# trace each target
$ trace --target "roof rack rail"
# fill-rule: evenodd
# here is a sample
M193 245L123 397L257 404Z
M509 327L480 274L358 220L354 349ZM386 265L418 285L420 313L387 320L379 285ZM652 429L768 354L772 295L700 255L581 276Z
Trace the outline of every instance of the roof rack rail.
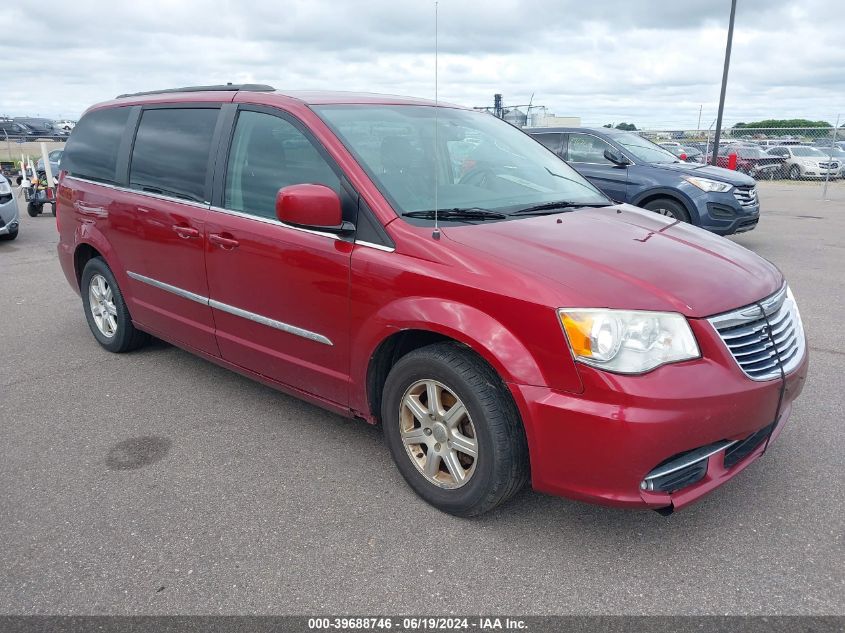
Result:
M133 93L120 94L116 98L118 99L159 94L190 92L223 91L241 91L262 92L275 91L274 87L262 84L236 84L228 83L224 85L191 86L158 90Z

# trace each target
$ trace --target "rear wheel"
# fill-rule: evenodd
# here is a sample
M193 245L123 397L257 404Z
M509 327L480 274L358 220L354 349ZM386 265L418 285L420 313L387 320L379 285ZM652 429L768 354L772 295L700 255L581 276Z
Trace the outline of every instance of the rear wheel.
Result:
M647 203L643 208L680 221L689 223L690 219L689 215L684 207L679 203L668 198L658 198Z
M83 270L80 288L85 315L92 333L101 346L112 352L119 353L130 351L146 344L149 340L149 335L135 328L122 294L112 273L105 261L96 256L88 261Z
M529 474L527 445L518 411L500 378L483 360L469 350L455 343L440 343L416 350L401 358L391 370L385 383L381 415L386 441L398 469L413 490L426 501L441 510L459 516L472 516L484 513L509 499L525 485Z
M27 206L27 212L30 217L35 217L39 215L42 211L42 205L33 202L29 202Z

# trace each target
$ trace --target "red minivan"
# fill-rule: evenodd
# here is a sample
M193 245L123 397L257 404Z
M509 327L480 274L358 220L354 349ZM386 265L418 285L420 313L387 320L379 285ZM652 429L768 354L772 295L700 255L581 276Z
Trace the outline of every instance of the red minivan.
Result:
M125 352L143 345L151 335L347 417L381 423L389 450L406 481L422 498L443 511L465 516L480 514L511 498L529 479L536 490L587 501L670 512L706 494L759 457L781 430L808 374L807 346L796 302L777 267L731 241L657 214L613 202L551 152L519 130L488 114L418 99L366 94L317 92L283 93L262 85L225 85L126 95L88 109L66 144L58 193L59 258L67 279L80 294L93 337L110 352Z

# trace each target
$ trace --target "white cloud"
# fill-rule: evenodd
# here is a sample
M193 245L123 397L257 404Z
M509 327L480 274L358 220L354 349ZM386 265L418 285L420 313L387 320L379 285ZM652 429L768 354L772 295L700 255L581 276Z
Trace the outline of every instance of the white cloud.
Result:
M337 89L433 96L434 1L375 0L362 2L328 0L228 2L201 1L91 2L81 0L46 8L52 23L45 28L42 12L8 6L3 15L11 27L0 41L0 58L7 60L1 75L0 114L77 117L88 105L122 93L183 85L231 82L265 82L282 89ZM630 120L641 126L694 127L702 104L704 127L715 118L726 33L729 0L658 0L585 2L493 0L440 0L440 98L469 106L491 104L493 92L503 92L506 104L526 103L530 98L560 115L580 115L586 125ZM726 122L798 116L832 121L845 104L845 48L841 44L845 16L827 1L807 0L799 5L790 0L742 0L738 14L726 109Z

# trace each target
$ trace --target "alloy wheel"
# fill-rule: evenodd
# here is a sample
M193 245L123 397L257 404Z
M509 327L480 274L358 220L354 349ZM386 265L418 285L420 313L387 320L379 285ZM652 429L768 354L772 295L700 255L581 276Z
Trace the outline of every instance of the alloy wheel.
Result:
M102 335L111 339L117 332L117 312L114 300L113 291L105 277L99 274L94 274L89 284L89 305L95 324Z
M421 380L411 385L400 400L400 435L408 456L421 474L431 483L441 488L452 489L465 485L474 474L478 456L478 440L474 425L464 404L450 388L436 380Z

